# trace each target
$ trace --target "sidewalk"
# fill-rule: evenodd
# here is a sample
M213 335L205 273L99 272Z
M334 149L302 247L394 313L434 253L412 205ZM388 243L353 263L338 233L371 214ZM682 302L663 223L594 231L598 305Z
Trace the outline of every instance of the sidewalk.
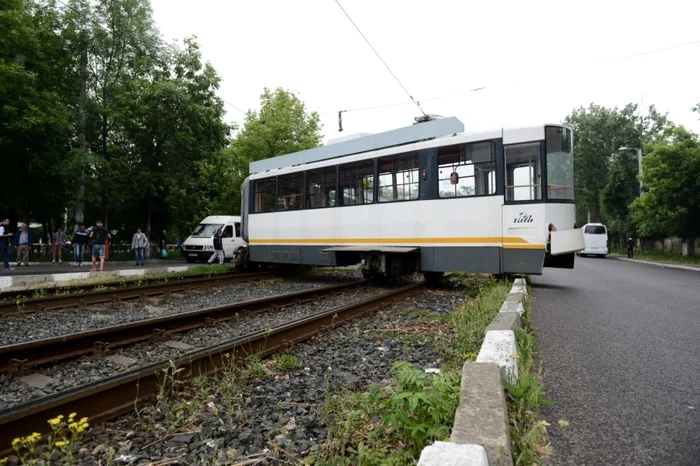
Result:
M68 285L72 282L79 281L94 280L96 284L110 278L127 277L132 277L165 273L180 272L193 268L200 267L205 264L188 264L184 261L166 260L154 260L148 262L143 266L135 266L133 262L105 262L105 272L90 272L91 264L80 267L72 266L68 263L59 264L43 263L39 265L26 267L17 267L13 270L9 271L0 270L0 290L27 288L42 286L55 286Z
M668 268L687 270L691 270L693 271L700 272L700 265L688 264L683 264L671 262L651 261L648 260L632 259L619 255L611 254L610 257L616 259L626 261L653 265Z
M77 267L72 261L65 261L61 264L48 262L29 262L29 266L22 265L18 267L14 261L10 261L10 266L15 270L5 270L0 262L0 276L15 276L26 275L49 274L56 274L82 272L89 272L92 266L91 260L87 260L81 267ZM149 268L186 265L186 261L182 259L161 260L161 259L146 260L144 266L136 266L134 261L105 261L105 271L109 271L129 269L145 269ZM99 270L99 261L96 266Z

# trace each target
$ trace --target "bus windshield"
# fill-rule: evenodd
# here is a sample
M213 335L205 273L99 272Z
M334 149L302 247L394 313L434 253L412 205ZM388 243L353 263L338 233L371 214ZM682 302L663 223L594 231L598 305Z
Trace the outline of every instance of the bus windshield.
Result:
M546 155L547 177L547 198L551 200L574 200L574 175L571 130L561 127L546 127Z

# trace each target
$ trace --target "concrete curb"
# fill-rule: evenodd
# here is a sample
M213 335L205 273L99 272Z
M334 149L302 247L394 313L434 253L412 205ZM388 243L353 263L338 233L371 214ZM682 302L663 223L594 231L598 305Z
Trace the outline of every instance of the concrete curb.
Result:
M519 351L514 333L521 327L521 317L524 311L523 301L527 294L527 287L524 279L519 278L515 280L510 292L497 314L487 328L485 337L475 362L466 362L463 367L461 382L461 398L456 413L450 442L438 442L422 450L418 466L444 465L463 466L513 466L508 416L502 378L514 384L517 380Z
M667 268L685 270L689 270L697 272L700 272L700 266L691 266L687 265L658 262L627 258L625 257L621 257L611 256L612 259L618 260L632 262L657 266Z
M170 266L139 269L112 270L104 272L88 272L60 273L37 275L21 275L4 277L0 277L0 292L12 288L16 289L33 285L43 284L48 285L66 285L73 280L80 281L88 279L101 277L108 278L129 277L142 276L167 273L182 272L195 267L201 267L201 265L196 265L192 266ZM94 284L98 285L99 281Z

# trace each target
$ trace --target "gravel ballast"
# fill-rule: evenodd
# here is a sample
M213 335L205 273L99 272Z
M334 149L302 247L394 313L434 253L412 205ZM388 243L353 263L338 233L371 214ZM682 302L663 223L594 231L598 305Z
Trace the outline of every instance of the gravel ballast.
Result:
M463 290L426 290L374 313L317 336L307 342L298 345L289 352L298 358L300 368L288 371L282 370L270 360L264 362L264 373L259 376L237 379L235 390L224 390L225 379L194 385L192 395L168 405L148 405L138 415L131 414L93 428L85 439L75 464L104 464L108 456L133 464L143 465L169 458L178 458L177 464L247 464L291 464L309 454L313 447L322 445L327 439L327 427L323 411L324 401L338 391L362 389L373 383L382 384L391 378L391 365L397 361L409 361L423 369L438 368L444 365L451 349L450 339L439 326L426 324L416 317L425 311L447 315L469 294ZM196 413L179 424L173 421L176 412ZM443 331L441 343L435 340L436 332Z
M190 349L172 347L158 342L148 341L116 349L112 354L132 359L134 364L122 365L114 362L100 355L92 355L44 367L38 368L38 372L55 380L40 388L29 386L13 376L0 373L0 409L5 409L17 404L116 375L131 370L147 366L151 364L174 359L186 353L232 340L254 332L258 332L351 303L356 302L387 291L390 288L370 286L338 291L338 295L303 304L289 307L277 311L248 315L243 313L238 317L211 327L203 327L171 336L168 341L175 341L189 345Z
M312 289L362 279L358 272L337 272L322 275L308 280L286 280L279 278L266 279L258 282L223 285L211 289L197 288L179 294L185 297L166 296L151 298L119 301L62 310L44 311L9 315L2 318L4 331L0 333L0 346L65 335L174 314L192 311L200 309Z

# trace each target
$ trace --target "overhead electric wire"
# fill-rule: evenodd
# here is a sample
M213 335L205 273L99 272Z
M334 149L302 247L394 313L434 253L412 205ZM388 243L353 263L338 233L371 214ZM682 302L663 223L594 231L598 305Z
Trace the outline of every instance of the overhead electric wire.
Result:
M594 66L628 59L669 50L697 44L700 44L700 40L697 40L646 51L620 57L595 62L575 68L576 69L581 69L587 66ZM467 90L449 94L419 100L419 102L426 102L436 100L467 94L473 92L482 90L494 86L492 85ZM415 100L411 102L406 102L386 104L345 110L347 112L373 110L414 104ZM321 115L335 114L335 111L329 111L318 113Z
M335 0L336 3L346 16L360 34L377 56L404 91L408 95L411 100L421 112L424 115L426 115L422 109L419 104L408 91L388 65L356 24L342 6L338 0Z

